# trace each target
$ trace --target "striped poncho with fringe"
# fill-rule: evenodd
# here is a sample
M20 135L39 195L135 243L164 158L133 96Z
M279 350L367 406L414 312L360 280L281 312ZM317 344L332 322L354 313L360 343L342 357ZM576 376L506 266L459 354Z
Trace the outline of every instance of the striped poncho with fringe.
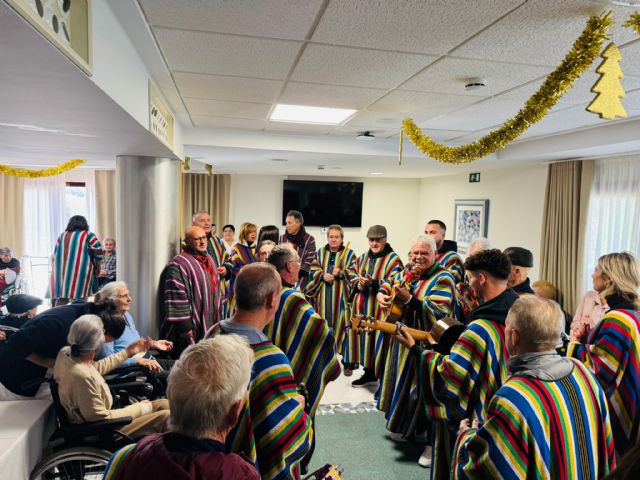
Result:
M622 456L629 449L631 432L635 417L639 414L638 409L640 402L640 318L637 311L619 309L609 311L590 333L585 344L571 342L568 347L567 356L581 360L595 375L608 397L616 451Z
M313 304L317 313L328 322L335 339L337 352L343 355L345 334L350 321L351 308L348 301L350 285L356 274L355 268L356 256L353 251L342 246L337 252L331 252L328 245L317 251L317 263L312 266L310 280L306 286L306 295L313 298ZM340 262L338 267L341 271L340 276L330 283L324 281L324 274L333 272L336 262Z
M81 299L92 295L98 291L97 273L96 269L102 257L102 246L98 238L93 232L85 231L65 231L58 238L54 251L52 269L49 285L50 298Z
M300 291L287 287L283 287L279 307L276 313L274 320L265 327L265 334L271 339L275 346L279 347L289 359L295 380L299 384L304 382L309 393L310 414L313 417L318 406L326 385L337 378L340 374L340 368L335 349L334 339L325 320L319 316Z
M500 478L504 479L547 478L563 480L604 478L615 466L615 457L610 419L605 394L591 372L578 361L574 360L573 372L558 380L548 381L517 374L509 378L493 397L489 405L484 424L479 430L472 428L458 438L452 478Z
M393 432L408 435L414 432L422 405L418 404L421 400L413 361L408 350L394 340L391 344L385 367L383 380L381 384L378 408L387 414L387 429ZM453 314L453 294L455 286L453 276L436 263L419 278L411 281L408 288L413 297L405 310L402 320L408 327L428 332L437 320ZM389 295L393 286L402 285L407 277L406 268L391 282L384 282L380 291Z
M310 419L297 399L297 389L289 361L282 351L270 342L264 342L251 345L255 356L249 387L249 394L238 423L227 438L227 445L232 451L244 453L257 467L263 480L283 480L300 478L299 463L310 449L312 431Z

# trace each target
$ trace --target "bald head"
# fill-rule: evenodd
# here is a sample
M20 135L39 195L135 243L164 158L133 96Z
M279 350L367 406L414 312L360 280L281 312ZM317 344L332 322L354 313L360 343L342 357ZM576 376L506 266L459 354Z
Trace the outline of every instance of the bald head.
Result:
M204 229L200 227L196 226L192 226L185 230L185 243L189 249L194 250L202 254L206 253L207 249L207 237Z

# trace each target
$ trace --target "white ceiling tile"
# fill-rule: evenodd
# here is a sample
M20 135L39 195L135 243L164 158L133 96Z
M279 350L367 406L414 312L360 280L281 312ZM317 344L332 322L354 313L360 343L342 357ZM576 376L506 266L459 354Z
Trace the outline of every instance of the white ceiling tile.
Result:
M328 107L361 109L367 106L386 93L387 90L381 89L362 88L310 83L288 82L285 90L279 100L279 103Z
M285 39L304 39L312 24L322 2L321 0L270 0L266 1L230 0L139 0L151 25L171 27L178 29L202 30L212 32L238 34Z
M544 135L567 131L582 127L601 124L603 125L609 121L603 120L598 116L586 111L584 106L579 105L573 107L552 113L548 115L539 122L531 127L520 138L524 139Z
M400 90L396 90L391 92L372 106L376 109L383 109L400 112L423 119L446 113L471 104L480 100L482 97L465 96L448 94L434 93Z
M628 113L636 115L640 112L640 89L632 92L628 92L626 96L622 101L624 106Z
M266 131L298 133L317 134L327 134L336 127L333 126L308 124L304 124L285 122L276 122L268 121L265 129Z
M221 117L232 117L246 119L250 119L265 120L271 107L270 104L249 103L241 102L231 102L215 100L185 98L185 102L188 110L191 115L205 115Z
M312 38L313 42L420 53L442 54L473 35L522 2L522 0L474 0L471 7L469 0L431 0L427 3L423 0L372 0L366 1L339 0L330 2Z
M265 125L265 121L246 119L232 118L214 117L208 116L192 115L191 117L196 127L201 128L224 128L244 130L262 130Z
M380 88L391 89L433 61L437 57L422 55L408 54L342 47L325 46L312 44L307 46L301 58L292 75L292 80L361 87Z
M603 8L611 9L609 2L581 0L535 0L526 3L454 51L455 56L521 63L554 66L560 63L584 28L590 15L602 13Z
M403 120L408 117L406 113L402 112L387 110L369 109L357 113L354 117L343 126L338 129L346 129L350 132L353 127L357 127L361 130L368 130L376 132L391 130L395 130L399 131Z
M300 46L298 42L278 40L250 38L245 37L157 28L154 32L171 70L274 79L285 79Z
M400 90L410 90L449 93L460 95L474 95L487 96L494 95L550 73L551 69L544 67L499 63L487 61L447 57L440 60L401 86ZM466 91L465 85L471 77L479 77L483 79L486 85L482 90Z
M421 128L426 128L476 131L482 129L503 123L508 119L514 116L521 108L521 103L516 101L492 99L480 103L463 108L452 113L434 118L420 124Z
M490 133L493 129L484 129L480 130L477 130L461 135L451 137L447 140L447 144L453 146L458 146L467 144L475 141Z
M206 98L220 100L271 103L275 101L284 83L283 81L213 75L176 72L174 76L180 93L183 97Z

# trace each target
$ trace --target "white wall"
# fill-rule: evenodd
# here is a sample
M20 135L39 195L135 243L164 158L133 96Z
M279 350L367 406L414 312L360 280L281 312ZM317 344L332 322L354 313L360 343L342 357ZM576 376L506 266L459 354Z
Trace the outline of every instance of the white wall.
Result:
M419 232L416 228L416 220L419 208L417 201L420 191L420 179L345 178L317 177L290 177L290 179L327 181L331 180L346 181L364 181L362 228L345 228L345 241L351 241L350 247L360 254L368 248L366 236L367 229L374 224L382 224L387 226L389 243L404 261L411 241ZM239 175L232 175L230 209L230 221L238 228L243 221L251 221L259 226L271 224L278 225L283 233L282 217L283 176ZM326 240L319 227L310 227L306 230L315 237L318 247L325 244Z
M421 180L420 187L419 212L420 226L430 219L438 218L447 224L449 236L453 236L454 208L454 199L489 199L489 214L488 237L496 248L504 249L510 246L520 246L532 251L535 263L531 275L532 280L539 279L539 268L542 221L548 169L547 164L530 167L501 169L482 171L480 183L468 183L468 174L426 178Z

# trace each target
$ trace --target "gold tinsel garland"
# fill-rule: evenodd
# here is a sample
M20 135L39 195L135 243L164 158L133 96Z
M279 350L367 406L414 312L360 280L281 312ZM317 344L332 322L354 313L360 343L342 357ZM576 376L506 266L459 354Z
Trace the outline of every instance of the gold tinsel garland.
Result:
M625 27L631 28L634 29L640 36L640 12L635 12L630 15L630 16L627 21L622 25Z
M17 177L30 178L39 178L43 177L54 176L73 169L86 162L86 160L74 159L52 168L39 170L19 169L3 165L0 165L0 174L3 174Z
M412 119L405 119L402 128L412 142L424 153L441 162L457 164L468 163L488 155L504 147L516 139L532 125L541 120L556 103L572 86L575 80L588 69L600 52L604 41L607 37L607 30L611 23L611 12L598 16L590 17L585 28L559 66L549 75L536 93L530 97L516 116L508 120L499 128L470 144L454 147L441 144L422 134L421 130Z

